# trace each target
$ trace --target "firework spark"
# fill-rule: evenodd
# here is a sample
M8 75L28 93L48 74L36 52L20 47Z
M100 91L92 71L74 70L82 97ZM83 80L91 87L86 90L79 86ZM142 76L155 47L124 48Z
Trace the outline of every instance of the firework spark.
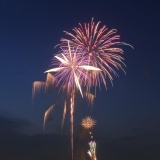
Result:
M87 152L91 158L91 160L97 160L96 155L96 142L92 141L90 143L89 141L90 150Z
M93 105L94 99L95 97L92 93L88 92L85 92L84 94L89 103L89 105L90 103L92 107Z
M50 73L48 73L46 78L46 82L44 83L46 83L45 87L45 91L49 90L49 88L52 88L54 83L55 83L55 79L53 75Z
M64 104L63 116L61 126L63 131L64 119L65 121L66 109L66 100Z
M35 81L33 84L32 89L32 102L33 104L33 100L37 92L38 92L45 87L46 83L44 82L39 81Z
M46 111L44 115L43 129L44 130L45 125L48 118L55 106L56 105L53 105L49 107Z
M76 46L74 45L81 47L85 53L85 56L87 56L88 62L88 64L92 63L92 65L99 68L104 72L99 73L98 75L95 71L94 74L90 74L90 78L93 79L94 85L95 86L100 85L101 81L106 87L106 77L108 76L112 84L113 77L112 79L112 73L116 76L118 76L117 72L113 69L115 68L117 69L121 69L125 72L123 68L125 65L123 61L125 59L119 54L123 54L124 51L120 48L114 46L119 45L128 45L132 47L132 46L124 42L119 42L120 38L120 35L115 35L117 31L116 29L111 29L113 30L108 31L108 27L104 26L100 29L99 26L100 22L96 23L92 19L91 23L86 24L86 22L83 27L83 25L79 23L80 27L76 28L75 26L74 30L73 28L74 34L73 34L66 31L63 31L73 39L71 40L63 38L61 39L62 45L61 43L61 48L66 48L68 40L71 46Z
M81 124L83 128L87 129L91 129L96 125L96 121L92 118L91 117L87 117L83 119L82 118Z

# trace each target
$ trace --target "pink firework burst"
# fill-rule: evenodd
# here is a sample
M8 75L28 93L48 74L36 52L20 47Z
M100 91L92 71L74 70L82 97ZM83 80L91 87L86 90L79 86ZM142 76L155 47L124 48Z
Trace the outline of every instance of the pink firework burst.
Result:
M68 94L72 93L75 89L78 89L83 97L82 88L81 86L87 86L85 87L92 86L92 84L94 84L95 79L91 79L89 78L89 74L99 74L101 70L97 67L93 66L92 67L90 62L90 64L88 64L88 60L86 56L84 56L84 53L82 49L76 46L73 46L71 47L68 42L68 48L63 48L60 54L58 54L55 56L54 57L51 65L54 66L53 68L46 71L47 72L55 72L54 77L56 82L56 86L60 86L67 91Z
M114 29L108 30L108 29L105 25L101 28L99 28L99 26L100 22L96 23L92 19L91 23L86 23L83 25L79 23L79 27L77 28L76 26L73 30L74 32L73 34L66 31L63 31L72 38L71 40L63 38L61 39L62 45L61 43L61 48L66 48L66 42L70 41L69 42L71 46L78 46L83 49L83 53L87 58L88 64L91 64L90 63L94 66L99 68L103 71L102 72L101 74L91 74L91 79L94 79L95 86L100 85L100 81L101 82L106 86L106 77L107 75L112 83L113 78L111 73L112 73L117 76L119 76L118 75L114 68L119 69L117 70L121 69L125 72L123 68L125 65L123 61L125 59L120 55L122 55L124 51L120 48L115 46L122 45L128 45L132 47L132 46L124 42L119 42L120 38L120 35L115 35L117 31L118 30Z

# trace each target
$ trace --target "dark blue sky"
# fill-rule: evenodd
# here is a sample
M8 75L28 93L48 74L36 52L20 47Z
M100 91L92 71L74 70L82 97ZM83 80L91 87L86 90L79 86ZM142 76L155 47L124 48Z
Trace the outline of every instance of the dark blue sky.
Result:
M90 22L92 17L97 21L101 21L101 26L106 24L109 29L115 28L121 36L121 41L126 42L134 46L134 50L126 46L121 47L125 50L124 55L127 75L124 75L122 71L118 72L121 77L113 79L114 87L108 81L108 90L98 91L93 108L93 116L98 122L95 131L99 137L101 137L103 142L113 139L113 144L119 143L119 145L138 146L141 144L148 146L152 144L155 146L160 143L160 131L159 127L160 121L160 95L159 91L160 87L160 74L159 70L160 66L159 59L160 59L159 48L160 25L159 16L160 14L158 6L155 2L137 1L132 2L112 1L108 2L100 0L90 1L77 1L73 2L65 1L35 1L17 0L13 1L9 0L1 0L0 5L0 57L0 126L3 130L1 135L8 133L38 134L42 133L42 126L44 111L56 100L61 101L60 97L55 92L46 94L40 93L37 97L32 107L31 97L32 83L37 80L45 81L45 74L43 73L48 67L53 54L57 52L53 47L59 43L60 38L65 37L63 30L70 31L80 23ZM53 113L53 117L46 127L46 133L61 133L61 129L62 107L59 105ZM79 102L75 112L75 128L78 129L80 121L82 117L90 115L90 109L85 102ZM67 120L64 128L66 133L69 132L69 124ZM128 140L126 145L124 138Z

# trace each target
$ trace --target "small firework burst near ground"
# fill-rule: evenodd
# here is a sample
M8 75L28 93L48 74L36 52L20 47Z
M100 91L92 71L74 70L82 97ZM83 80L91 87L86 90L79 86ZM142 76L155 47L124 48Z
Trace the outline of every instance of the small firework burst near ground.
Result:
M86 129L91 129L96 125L96 121L92 118L88 116L88 117L83 118L81 122L82 127Z

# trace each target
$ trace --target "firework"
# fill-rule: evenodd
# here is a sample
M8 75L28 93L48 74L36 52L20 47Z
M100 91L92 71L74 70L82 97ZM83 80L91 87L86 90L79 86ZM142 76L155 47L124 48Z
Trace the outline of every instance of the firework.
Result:
M93 118L89 117L85 117L87 118L82 119L81 124L83 128L87 129L91 129L95 126L96 122Z
M91 158L91 160L96 160L97 159L96 156L96 151L95 153L96 149L96 142L92 141L90 143L89 141L90 150L87 152Z
M85 55L84 57L83 54L83 50L80 49L82 48L76 47L71 47L68 41L68 48L62 49L62 52L54 57L52 64L53 68L46 71L48 73L55 72L54 77L54 79L53 84L55 80L56 82L56 87L58 87L58 85L61 89L63 88L70 97L70 117L71 129L70 127L71 133L71 139L72 157L73 160L73 122L74 104L75 94L77 90L79 91L82 97L83 97L82 86L87 87L92 85L93 83L91 79L89 78L88 77L88 73L93 74L94 72L98 72L97 73L101 71L98 67L96 67L89 65L87 60ZM62 125L63 125L66 111L66 109L64 106L64 112L62 121Z
M101 69L98 69L100 68L89 65L88 66L88 61L84 55L83 57L83 51L81 48L77 47L71 47L68 42L68 48L63 49L61 53L55 56L53 60L51 65L55 66L57 66L53 68L46 71L44 72L50 72L48 73L55 72L54 78L57 80L56 86L60 86L61 89L63 85L63 90L65 87L66 92L70 94L71 93L77 88L80 92L83 98L83 95L81 86L87 86L85 87L91 86L94 82L88 76L89 72L91 74L97 73L96 74L100 73Z
M118 69L122 69L125 72L123 68L125 65L123 61L124 59L121 55L123 54L123 50L115 45L128 45L132 47L132 46L124 42L119 42L120 38L120 35L115 35L117 31L116 29L111 29L113 30L108 31L108 27L104 26L100 29L99 26L100 22L96 23L92 19L91 23L86 24L86 22L83 27L83 25L79 23L79 27L77 29L76 26L73 30L74 32L73 34L66 31L63 31L72 38L72 40L63 38L61 39L62 45L61 43L61 48L66 48L68 41L69 41L71 46L78 46L82 48L83 52L85 52L85 56L87 56L88 64L92 63L92 67L93 66L100 68L103 72L99 73L98 75L95 71L94 74L90 74L90 78L92 79L94 83L93 85L95 86L100 85L101 81L106 87L106 77L108 76L112 84L113 77L112 79L112 73L117 76L119 76L118 75L114 68Z
M33 95L44 86L46 91L52 86L57 87L61 90L65 92L70 99L70 106L71 138L72 158L73 160L73 118L75 103L75 96L77 92L88 99L92 104L95 96L90 93L90 88L100 86L102 82L106 88L106 77L109 77L111 84L113 79L112 77L113 75L118 76L118 75L115 69L121 69L125 72L123 68L124 64L124 58L122 57L123 51L122 49L115 46L122 45L127 45L132 46L128 44L123 42L119 42L120 36L116 34L117 30L113 29L109 31L106 26L99 28L100 22L96 23L92 19L91 23L85 24L84 25L79 24L80 28L73 28L74 34L65 31L65 33L71 37L71 40L62 38L60 48L61 49L60 53L55 55L51 65L53 68L46 71L45 73L48 73L46 82L35 82L33 86ZM95 151L96 143L91 141L89 144L91 149L88 152L92 160L96 160ZM87 129L91 129L95 125L95 121L92 119L94 121L87 122L83 122L84 124L82 126ZM50 107L46 112L44 116L44 126L48 116L54 107ZM62 129L66 113L66 101L64 104L64 109L62 121Z

